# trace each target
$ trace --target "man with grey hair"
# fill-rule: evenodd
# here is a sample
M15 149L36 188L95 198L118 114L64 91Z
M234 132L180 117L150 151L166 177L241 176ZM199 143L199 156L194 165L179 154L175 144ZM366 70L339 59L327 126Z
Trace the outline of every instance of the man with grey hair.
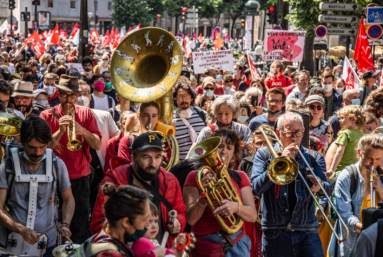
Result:
M263 198L262 205L262 224L263 234L262 243L265 256L285 257L288 256L324 256L321 240L319 236L318 229L319 225L315 215L315 207L314 200L310 194L309 190L318 195L323 197L323 194L313 175L307 169L304 159L313 167L313 172L329 195L331 191L331 186L325 176L326 168L325 161L322 155L317 152L307 149L301 145L302 138L305 130L302 118L299 114L288 112L278 117L276 132L282 142L282 147L278 144L274 145L275 150L282 152L281 157L294 159L297 163L301 176L300 175L290 183L283 185L275 184L275 177L270 177L268 170L270 164L274 159L268 146L260 148L256 153L254 159L251 178L253 195ZM305 179L310 188L306 187L301 179ZM303 157L298 153L297 146L303 154ZM294 169L289 169L288 172L292 173Z
M298 108L301 103L302 102L298 99L293 98L289 98L288 100L287 98L286 105L286 111L294 110Z
M300 72L295 76L297 85L287 97L287 100L291 98L302 100L303 98L306 94L309 81L307 74L303 72Z

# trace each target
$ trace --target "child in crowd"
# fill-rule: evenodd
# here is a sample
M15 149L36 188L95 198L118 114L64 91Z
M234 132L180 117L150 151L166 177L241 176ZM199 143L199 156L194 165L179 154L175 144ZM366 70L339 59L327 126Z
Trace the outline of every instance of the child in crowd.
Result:
M131 248L135 256L140 257L155 257L156 255L151 251L159 247L160 247L160 243L155 239L159 231L159 225L158 221L159 217L159 211L155 204L149 201L150 209L150 214L148 219L148 223L147 230L144 236L133 243ZM187 241L185 235L179 234L176 238L172 249L166 249L166 253L165 257L181 257L184 255L184 251L180 251L176 249L175 244L178 244L183 247ZM147 250L144 253L143 249ZM147 249L150 249L148 252Z
M363 135L363 131L360 129L366 124L366 115L361 106L353 105L348 105L339 110L338 115L342 129L337 138L335 142L337 149L329 170L327 172L326 176L330 178L335 170L341 171L347 166L356 163L357 159L356 147L360 139Z

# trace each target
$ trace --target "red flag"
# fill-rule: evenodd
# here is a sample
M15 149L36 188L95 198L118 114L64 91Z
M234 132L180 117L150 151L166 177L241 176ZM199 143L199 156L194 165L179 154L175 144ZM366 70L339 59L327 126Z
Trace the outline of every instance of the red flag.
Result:
M110 40L112 44L114 41L115 35L114 28L113 26L111 30L111 33Z
M72 38L73 38L79 29L78 24L79 23L76 23L72 30L71 34Z
M215 49L216 51L220 50L220 47L224 45L223 41L220 36L218 32L216 32L215 43Z
M383 84L383 72L381 72L380 85L382 88Z
M60 37L64 37L67 38L68 35L67 34L62 28L60 31Z
M200 33L199 38L201 41L203 40L202 33Z
M356 89L359 87L360 83L359 79L357 75L349 61L347 57L345 57L343 67L342 78L345 82L345 88L348 89Z
M131 28L130 26L128 31L129 33L132 29L132 26Z
M118 32L117 27L115 33L115 38L113 43L113 47L112 49L118 48L117 47L120 41L120 36Z
M261 77L258 72L253 63L250 57L249 52L247 52L247 58L251 73L253 79L260 79Z
M37 32L35 31L34 31L31 36L24 41L24 44L27 45L27 42L30 41L32 42L32 47L36 52L38 54L38 58L40 58L40 57L46 50Z
M102 46L106 46L110 43L109 30L108 30L105 35L102 43Z
M92 33L93 35L94 41L96 42L100 42L100 37L98 32L95 28Z
M188 41L189 41L188 39L184 39L183 41L184 45L185 53L187 57L192 56L192 51L189 45Z
M46 41L46 43L50 43L58 45L61 45L61 42L59 38L59 33L58 26L57 24L51 35Z
M357 38L356 47L355 45L354 59L358 61L358 72L364 73L369 70L375 71L373 59L371 52L371 48L370 48L364 25L363 18L362 16L360 23L360 25Z

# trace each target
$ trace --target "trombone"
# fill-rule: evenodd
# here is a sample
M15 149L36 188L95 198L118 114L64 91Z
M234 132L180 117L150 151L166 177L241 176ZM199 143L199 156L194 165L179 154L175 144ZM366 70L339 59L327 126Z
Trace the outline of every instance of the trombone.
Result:
M268 128L262 127L261 131L265 138L267 144L274 159L270 164L267 171L270 179L273 183L280 185L285 185L290 183L296 179L299 174L312 197L322 213L334 234L337 239L338 243L343 242L346 240L349 234L349 231L345 223L334 205L330 200L331 199L321 184L318 180L314 172L301 151L297 145L296 148L313 176L320 187L322 191L331 206L335 211L338 219L346 231L344 238L340 238L340 235L336 233L335 228L331 224L327 216L324 211L320 206L318 201L315 197L304 177L300 171L298 164L296 160L290 157L284 156L278 156L270 141L265 132L267 131L272 133L277 141L283 150L283 144L278 137L274 130Z

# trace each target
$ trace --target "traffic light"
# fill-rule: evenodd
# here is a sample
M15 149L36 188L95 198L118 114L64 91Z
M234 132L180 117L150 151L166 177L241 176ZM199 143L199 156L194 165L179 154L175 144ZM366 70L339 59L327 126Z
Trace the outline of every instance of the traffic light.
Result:
M185 21L186 20L186 16L187 8L186 7L182 7L182 20Z
M267 9L268 12L267 13L268 18L267 22L270 24L278 24L278 20L277 7L276 9L275 5L271 5L273 6L269 6Z
M32 5L36 5L39 6L40 4L40 0L32 0Z
M9 9L11 10L15 9L15 0L9 0Z
M241 24L242 29L245 25L245 22L242 18L241 23Z

